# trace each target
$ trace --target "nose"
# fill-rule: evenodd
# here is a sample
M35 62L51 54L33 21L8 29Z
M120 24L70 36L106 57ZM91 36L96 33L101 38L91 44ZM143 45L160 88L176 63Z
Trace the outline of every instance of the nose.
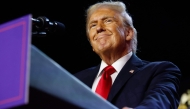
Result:
M105 29L104 25L100 22L99 22L96 29L97 31L97 33L101 33L101 32L105 31Z

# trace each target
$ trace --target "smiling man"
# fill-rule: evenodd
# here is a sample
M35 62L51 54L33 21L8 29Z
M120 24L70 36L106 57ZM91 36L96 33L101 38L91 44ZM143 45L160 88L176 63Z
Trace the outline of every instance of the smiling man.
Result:
M110 65L112 64L121 57L127 54L132 51L132 50L129 43L126 43L126 41L130 42L133 36L133 31L130 27L128 28L125 27L122 23L122 17L119 16L119 13L116 13L115 10L111 10L106 7L104 8L100 8L98 9L90 16L87 27L87 30L89 33L88 37L92 46L94 51L99 55L101 59L105 61L106 63Z
M130 15L126 10L126 7L124 3L119 1L103 1L90 6L87 11L86 25L86 29L87 37L92 47L92 50L102 59L99 65L88 68L75 74L76 77L90 87L94 93L96 93L113 104L114 105L119 108L123 108L127 109L131 108L140 109L177 109L179 102L179 88L181 73L178 67L171 62L166 61L152 62L142 60L136 55L137 45L137 32L133 25L132 19Z

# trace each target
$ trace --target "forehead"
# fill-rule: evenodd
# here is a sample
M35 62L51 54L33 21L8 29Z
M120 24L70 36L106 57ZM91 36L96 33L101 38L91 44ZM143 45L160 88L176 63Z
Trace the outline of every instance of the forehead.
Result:
M89 22L100 19L107 17L114 17L114 18L119 16L116 14L119 14L115 11L111 9L107 8L100 8L96 10L92 13L91 14L90 19L89 17Z

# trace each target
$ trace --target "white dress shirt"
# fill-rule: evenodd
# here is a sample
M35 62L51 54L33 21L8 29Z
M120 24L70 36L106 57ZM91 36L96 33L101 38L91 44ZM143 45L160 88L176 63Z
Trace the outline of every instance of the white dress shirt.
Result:
M121 70L125 64L130 58L132 56L132 52L131 52L122 57L112 64L113 67L115 68L116 72L111 75L112 81L112 85L114 81ZM95 92L97 86L100 79L102 75L102 70L107 66L108 66L102 59L99 71L92 86L92 91Z

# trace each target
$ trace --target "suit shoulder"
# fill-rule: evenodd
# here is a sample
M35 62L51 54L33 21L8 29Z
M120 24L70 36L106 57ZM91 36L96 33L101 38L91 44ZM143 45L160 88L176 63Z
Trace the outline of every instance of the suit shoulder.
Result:
M150 61L142 60L145 66L155 67L160 68L166 69L167 68L174 68L178 70L180 70L179 67L172 62L170 61Z
M77 76L78 75L82 75L84 73L89 72L95 69L97 66L95 66L87 68L75 73L74 75Z
M88 71L93 70L97 67L95 66L91 67L90 67L82 70L77 73L81 72L85 72Z

